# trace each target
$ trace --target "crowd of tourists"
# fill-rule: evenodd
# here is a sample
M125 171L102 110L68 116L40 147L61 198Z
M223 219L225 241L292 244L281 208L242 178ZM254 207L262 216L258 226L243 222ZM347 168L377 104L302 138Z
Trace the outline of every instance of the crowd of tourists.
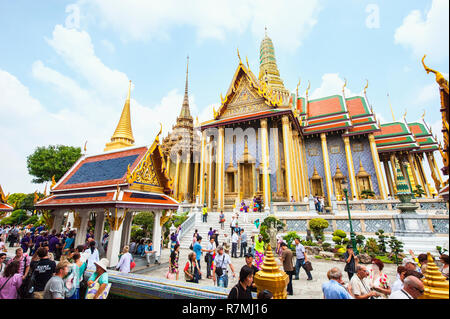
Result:
M42 226L36 227L29 225L25 227L15 226L6 226L0 227L0 299L101 299L106 298L109 288L107 268L109 263L108 259L99 257L106 253L108 236L106 232L100 244L95 241L93 231L87 233L79 245L75 245L76 231L68 228L59 233L54 229L49 232ZM9 247L15 247L15 256L8 260L6 243L9 242ZM93 272L86 281L85 276L86 271Z

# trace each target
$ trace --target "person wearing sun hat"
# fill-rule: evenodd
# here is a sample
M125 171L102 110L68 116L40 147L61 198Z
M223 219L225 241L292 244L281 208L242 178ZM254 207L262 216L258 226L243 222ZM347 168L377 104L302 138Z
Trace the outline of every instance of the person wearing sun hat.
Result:
M107 266L109 265L109 260L105 258L103 258L99 261L94 262L96 269L95 271L88 280L88 289L94 287L95 283L98 282L99 286L99 287L93 299L98 299L98 298L102 293L109 283L108 280Z

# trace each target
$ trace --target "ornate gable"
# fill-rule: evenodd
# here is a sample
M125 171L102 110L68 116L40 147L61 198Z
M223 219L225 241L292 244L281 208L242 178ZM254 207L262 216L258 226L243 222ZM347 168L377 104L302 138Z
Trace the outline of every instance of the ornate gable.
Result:
M159 136L160 132L153 143L133 171L128 168L127 181L130 185L130 189L149 191L169 194L171 191L173 182L167 174L165 161L159 142Z
M272 94L265 83L259 83L253 73L240 62L227 93L224 99L221 95L221 106L218 111L214 113L214 119L226 118L238 115L253 113L257 111L263 111L273 109L281 105L281 98Z

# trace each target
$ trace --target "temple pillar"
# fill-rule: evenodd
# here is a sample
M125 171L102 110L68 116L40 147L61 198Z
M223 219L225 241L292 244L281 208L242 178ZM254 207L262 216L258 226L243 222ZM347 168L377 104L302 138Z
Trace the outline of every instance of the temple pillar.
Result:
M195 163L194 166L194 175L193 179L192 198L192 202L195 203L196 201L196 196L199 195L198 192L199 191L198 189L199 169L199 163ZM193 160L195 161L194 157Z
M181 156L180 152L177 152L176 166L174 184L173 183L174 191L174 196L178 201L179 197L179 188L180 190L179 184L180 168Z
M122 250L124 246L129 245L130 242L131 230L133 216L133 212L128 212L123 222L122 233L121 244L120 249Z
M325 133L321 133L320 135L321 139L322 151L323 155L324 167L325 176L327 191L327 198L328 202L327 205L329 206L332 204L331 199L333 195L333 188L332 183L331 170L329 160L328 150L326 138L326 134Z
M89 217L89 211L87 210L81 210L78 212L79 216L80 220L81 220L79 228L77 229L75 241L75 247L79 245L84 245L86 240L86 236L88 227Z
M428 186L427 180L425 175L424 172L422 164L422 158L417 154L415 154L415 158L416 164L418 170L418 174L424 189L425 193L426 193L426 197L430 198L432 197L431 192Z
M276 175L277 195L281 195L283 186L282 185L282 177L281 156L279 148L279 144L278 129L275 122L274 122L274 126L271 131L272 133L274 149L275 163Z
M385 187L386 181L385 183L384 177L382 173L381 166L375 140L373 133L370 133L368 136L373 162L374 165L377 178L378 186L381 199L385 200L387 197L387 192Z
M108 243L106 257L109 261L109 267L112 267L116 266L119 260L118 256L120 252L122 235L123 225L123 217L127 210L121 209L117 209L117 216L115 213L115 209L111 209L112 213L107 213L108 215L107 217L110 225L110 230L108 238Z
M289 117L285 115L282 118L283 141L284 152L285 164L285 172L286 190L286 194L289 201L294 194L293 180L292 169L292 160L289 147L289 138L290 140L289 131L290 124L289 121Z
M263 179L264 205L264 211L266 212L270 211L270 180L268 172L269 164L269 144L267 126L267 119L260 119L261 127L261 147L262 157Z
M184 195L186 200L188 199L189 189L189 185L191 185L189 178L190 178L190 157L191 155L189 151L188 151L186 155L185 171L184 190Z
M390 156L390 163L392 170L394 178L394 184L398 183L397 182L397 172L395 162L395 156L396 155L392 154Z
M200 183L200 189L199 191L200 199L199 201L202 206L206 200L205 196L206 182L204 175L207 170L207 165L206 161L207 157L206 142L206 131L202 132L201 144L201 148L200 173L200 177L199 175Z
M217 155L217 159L218 159L216 163L218 175L217 177L218 183L217 187L218 205L218 210L222 210L224 206L224 177L225 173L224 162L225 164L224 155L224 127L219 127L218 132L219 130L218 140Z
M300 202L302 199L303 192L301 188L302 185L300 175L299 155L298 152L298 133L296 130L292 130L292 141L293 149L292 147L293 155L293 165L295 177L296 191L294 198L295 198L296 202Z
M162 215L162 211L160 210L156 210L158 211L154 211L154 217L153 236L152 240L153 242L153 250L156 251L155 256L157 261L160 261L161 251L161 229L160 220Z
M430 155L431 154L427 152L426 155L430 170L432 178L435 184L436 190L438 193L440 189L441 182L439 179L437 173L436 175L436 170L432 159Z
M354 199L359 200L359 195L357 190L356 175L353 162L349 136L343 137L347 166L348 170L349 180L351 190L352 198L350 199Z
M445 184L444 183L444 182L440 169L439 169L436 161L434 155L434 153L430 153L430 156L432 160L433 164L441 185Z
M411 172L414 182L415 186L420 185L420 183L419 179L417 175L417 169L416 169L413 157L414 156L410 153L408 153L408 161L411 171Z
M208 185L207 189L208 193L208 207L211 208L213 207L213 202L212 198L213 194L212 183L213 178L212 173L213 173L212 166L213 162L212 157L212 151L213 149L212 144L210 141L208 152L209 150L208 173Z
M385 170L386 177L388 185L390 196L394 197L395 196L395 192L394 190L392 176L390 170L389 163L386 159L383 163Z
M105 216L104 212L100 211L97 211L96 214L96 219L94 233L94 238L97 243L101 243L102 238L104 230L104 226Z
M53 213L54 217L52 228L52 229L56 229L56 230L58 234L61 230L63 225L64 218L64 214L63 211L59 210L57 210L57 211Z
M293 194L294 198L298 203L298 187L299 187L297 175L296 162L296 157L295 152L293 131L291 125L289 125L289 138L288 140L289 144L289 148L291 160L291 171L293 175L292 176ZM291 201L290 197L288 200Z

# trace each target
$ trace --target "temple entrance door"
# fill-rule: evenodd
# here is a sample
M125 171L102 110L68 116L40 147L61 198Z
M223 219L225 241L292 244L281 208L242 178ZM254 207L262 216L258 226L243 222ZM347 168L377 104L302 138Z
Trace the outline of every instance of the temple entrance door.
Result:
M243 194L243 198L252 198L254 193L254 189L253 184L254 180L253 173L253 164L251 163L240 163L241 167L240 171L241 173L240 179L241 185L241 190Z

